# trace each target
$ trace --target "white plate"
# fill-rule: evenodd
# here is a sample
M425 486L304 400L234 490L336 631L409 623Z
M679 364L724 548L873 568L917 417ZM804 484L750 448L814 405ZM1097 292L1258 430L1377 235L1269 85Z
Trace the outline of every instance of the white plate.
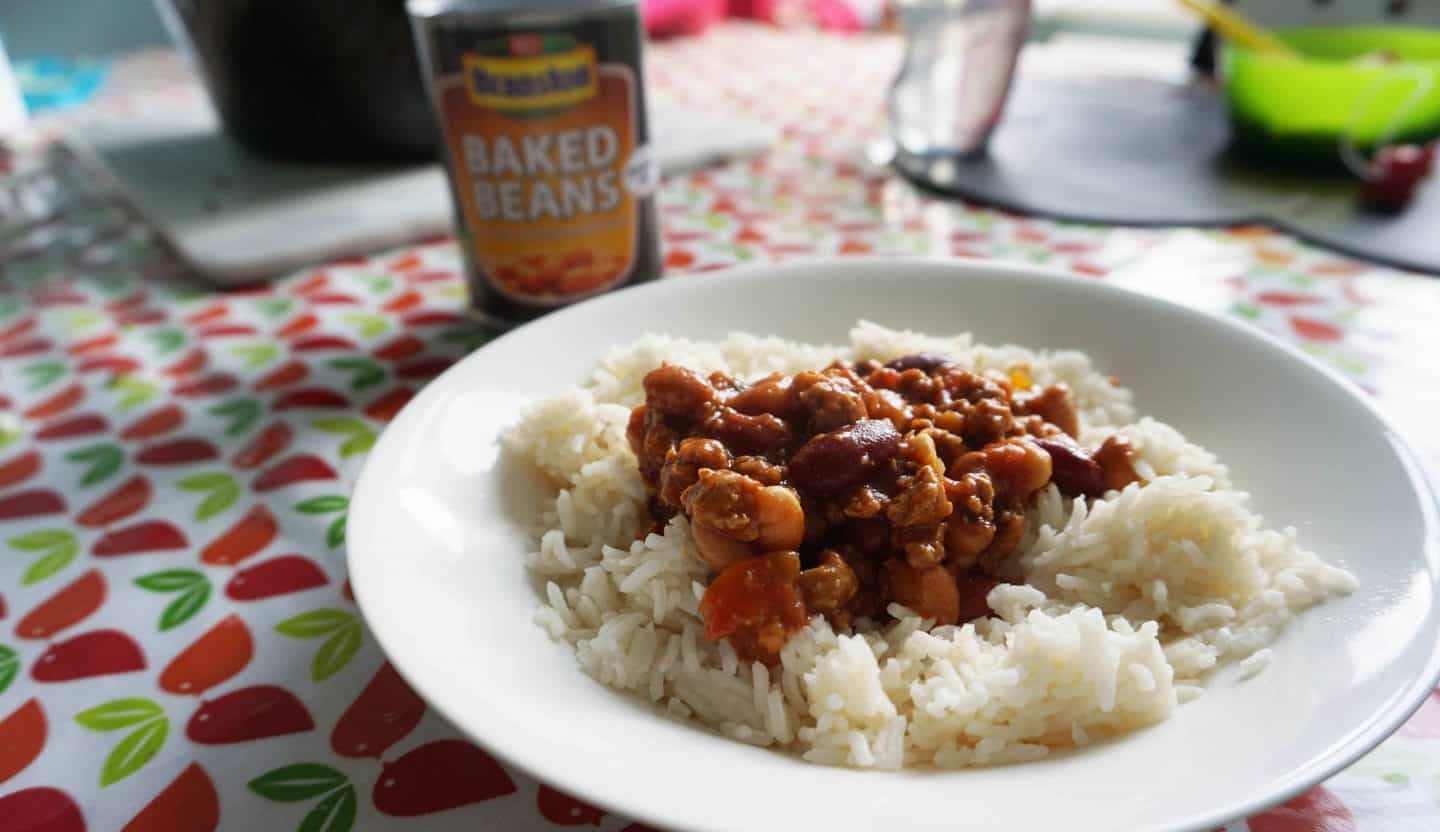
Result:
M746 268L661 282L600 298L539 320L485 346L425 388L390 426L368 459L350 506L350 577L367 622L401 674L456 726L505 760L574 795L662 827L698 830L1205 830L1289 798L1356 759L1395 729L1431 690L1440 667L1440 622L1434 601L1440 567L1437 506L1414 456L1355 388L1301 354L1245 327L1125 290L1028 269L931 261L850 259ZM1220 455L1272 525L1299 527L1303 541L1360 578L1357 593L1308 611L1275 643L1272 666L1249 682L1223 671L1203 697L1160 725L1111 743L1035 763L967 771L881 773L820 767L667 720L581 674L568 647L551 641L531 619L538 597L520 562L526 545L516 509L529 488L524 473L497 467L496 437L526 402L556 393L583 378L603 351L652 331L714 340L739 329L814 342L840 342L858 318L934 333L974 332L980 341L1083 349L1135 391L1139 410L1171 423Z

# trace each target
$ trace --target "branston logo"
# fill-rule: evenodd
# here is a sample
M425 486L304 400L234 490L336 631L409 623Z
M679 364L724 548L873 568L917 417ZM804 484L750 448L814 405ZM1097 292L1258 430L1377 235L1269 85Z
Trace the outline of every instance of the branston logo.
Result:
M470 99L478 106L500 110L536 110L570 106L594 97L597 91L595 51L589 46L582 46L565 52L519 57L497 57L469 54L464 55L466 86Z

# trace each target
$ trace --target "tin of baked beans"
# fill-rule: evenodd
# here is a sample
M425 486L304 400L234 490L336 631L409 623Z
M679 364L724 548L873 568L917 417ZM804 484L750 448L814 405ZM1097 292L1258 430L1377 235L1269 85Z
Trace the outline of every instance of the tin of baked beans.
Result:
M659 182L658 165L650 147L642 68L643 35L637 0L410 0L408 6L428 89L439 123L473 310L494 323L513 324L609 290L655 278L660 270L658 227L654 194Z

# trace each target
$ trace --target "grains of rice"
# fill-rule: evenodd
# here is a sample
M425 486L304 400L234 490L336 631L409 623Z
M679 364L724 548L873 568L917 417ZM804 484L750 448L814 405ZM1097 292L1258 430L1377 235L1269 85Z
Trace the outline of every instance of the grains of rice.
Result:
M526 566L546 583L536 620L552 637L572 644L582 670L603 683L648 698L673 718L698 721L742 742L795 751L814 763L880 769L922 764L948 768L1036 760L1053 749L1083 745L1163 720L1180 704L1200 697L1207 674L1222 662L1237 661L1245 678L1261 672L1272 657L1268 645L1301 609L1355 588L1355 578L1300 547L1293 529L1266 530L1217 458L1167 425L1134 414L1130 393L1096 370L1084 354L977 345L968 335L940 338L860 323L846 346L815 346L740 334L714 344L651 335L607 354L587 384L532 406L502 440L508 451L528 460L553 481L555 505L542 513ZM643 401L641 378L662 361L748 378L820 367L838 358L886 360L917 351L944 353L973 370L1026 368L1036 384L1068 383L1081 413L1081 442L1093 448L1115 432L1126 436L1139 454L1134 466L1144 482L1092 501L1065 498L1051 485L1032 505L1012 584L998 586L988 598L995 617L929 632L911 611L892 604L892 621L838 634L818 615L785 646L778 667L742 663L729 643L706 641L697 607L708 577L682 517L637 540L647 521L645 489L624 436L629 409Z

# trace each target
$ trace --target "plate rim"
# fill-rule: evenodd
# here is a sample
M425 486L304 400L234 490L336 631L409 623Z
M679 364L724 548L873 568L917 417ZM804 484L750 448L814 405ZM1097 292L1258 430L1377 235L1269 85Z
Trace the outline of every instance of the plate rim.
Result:
M1425 547L1418 555L1427 561L1426 552L1440 552L1440 482L1401 430L1356 382L1273 334L1259 328L1123 284L1083 277L1053 267L998 261L914 256L865 255L800 257L778 262L747 263L701 275L679 275L618 289L559 310L515 327L467 354L421 389L384 428L373 451L368 454L351 491L351 508L371 503L373 461L402 419L419 411L421 400L437 395L441 380L464 373L463 366L494 345L542 325L549 327L644 295L683 292L685 283L692 280L742 282L773 278L783 281L783 272L819 273L827 280L826 266L841 266L848 270L881 268L901 272L915 268L952 271L956 280L983 274L1042 281L1058 281L1158 306L1220 326L1233 336L1279 351L1343 390L1385 431L1398 458L1411 474L1410 482L1427 521ZM1204 832L1284 803L1345 770L1395 733L1420 707L1440 682L1440 635L1433 634L1426 663L1394 696L1368 730L1340 742L1311 773L1280 789L1259 789L1256 797L1232 802L1216 809L1176 819L1175 832ZM496 757L541 783L548 782L543 769L489 744L448 709L426 697L410 671L391 648L392 643L373 624L367 610L379 607L378 592L361 577L366 569L356 570L359 547L347 541L346 564L356 605L389 664L452 728ZM560 784L574 797L608 808L625 817L677 830L691 828L684 820L652 812L647 806L618 803L577 781ZM905 775L901 772L866 772L872 775ZM1440 589L1439 571L1434 584Z

